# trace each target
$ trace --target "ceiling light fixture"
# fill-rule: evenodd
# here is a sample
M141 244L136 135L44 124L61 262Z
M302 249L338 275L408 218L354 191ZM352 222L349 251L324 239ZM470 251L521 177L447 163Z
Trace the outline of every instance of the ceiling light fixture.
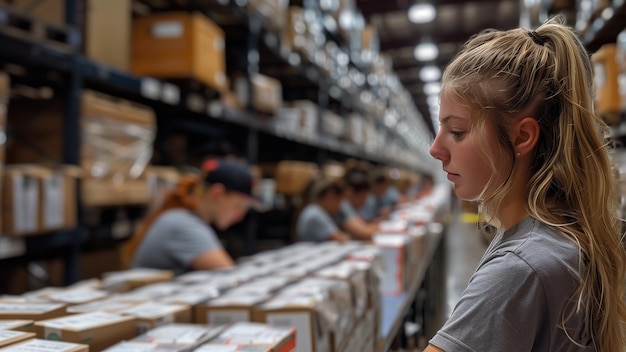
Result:
M418 24L428 23L433 21L436 16L436 11L435 7L431 4L427 3L418 3L411 6L408 11L408 17L411 22Z
M421 80L425 82L438 81L441 77L441 71L438 66L430 65L429 66L425 66L420 70L419 75Z
M441 86L440 82L429 82L425 84L424 85L424 93L427 95L432 95L439 94L440 90L441 90Z
M419 61L430 61L436 59L439 54L438 46L431 42L426 43L421 43L416 46L414 50L414 54L415 58Z

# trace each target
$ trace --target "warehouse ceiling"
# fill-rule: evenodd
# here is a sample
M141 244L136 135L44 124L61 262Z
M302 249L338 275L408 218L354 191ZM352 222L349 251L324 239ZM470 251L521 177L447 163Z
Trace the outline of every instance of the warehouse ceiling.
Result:
M357 5L369 23L377 28L380 41L381 52L392 58L394 69L406 88L412 95L417 107L422 114L428 126L433 127L424 81L420 77L420 71L424 66L437 65L442 71L462 46L465 41L474 34L486 28L491 28L504 30L518 27L520 20L520 0L432 0L432 4L436 7L436 16L433 21L423 24L416 24L409 21L408 10L415 0L357 0ZM433 41L440 51L436 59L420 63L414 56L414 48L418 43ZM427 93L432 87L426 86Z

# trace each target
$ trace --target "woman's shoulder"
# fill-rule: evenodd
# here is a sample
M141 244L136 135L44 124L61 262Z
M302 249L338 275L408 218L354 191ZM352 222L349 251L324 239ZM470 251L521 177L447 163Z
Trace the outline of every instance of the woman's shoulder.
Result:
M181 222L181 221L186 223L193 222L200 222L201 220L193 213L190 210L182 208L178 208L174 209L171 209L164 212L160 215L155 223L156 224L164 225L165 224L176 224Z

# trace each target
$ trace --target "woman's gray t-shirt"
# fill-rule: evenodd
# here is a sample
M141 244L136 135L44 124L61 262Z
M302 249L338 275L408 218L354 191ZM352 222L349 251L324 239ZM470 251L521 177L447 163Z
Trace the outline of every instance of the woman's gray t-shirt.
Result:
M570 313L573 306L570 300L578 287L579 251L577 245L554 229L529 216L513 227L498 234L487 250L450 318L429 343L447 352L466 351L486 352L491 351L594 351L593 347L581 348L571 341L562 327L562 318ZM574 314L566 324L568 334L582 345L591 346L590 337L585 335L585 321L580 315Z
M199 217L187 209L171 209L160 215L149 229L137 250L132 263L132 267L137 267L173 270L176 276L190 270L193 262L199 255L207 251L222 248L221 244L215 231Z
M338 227L328 213L317 204L311 204L303 209L298 218L297 223L296 230L299 241L320 242L327 240L331 236L338 231Z

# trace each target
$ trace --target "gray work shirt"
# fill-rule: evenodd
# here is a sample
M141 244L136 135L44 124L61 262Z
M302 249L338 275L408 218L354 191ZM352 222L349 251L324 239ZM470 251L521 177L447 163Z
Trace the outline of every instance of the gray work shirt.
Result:
M450 318L430 342L447 352L466 351L486 352L491 351L594 351L593 347L580 348L570 340L561 326L564 312L569 313L572 307L569 301L578 286L579 252L577 245L552 228L528 216L515 226L498 234L487 250ZM575 313L566 324L569 333L579 344L591 346L590 337L584 335L584 319Z
M311 204L305 207L299 216L296 228L298 239L300 241L321 242L326 240L338 230L337 226L330 215L322 208L316 204Z
M344 199L341 203L340 206L340 211L334 218L337 225L341 226L346 221L355 217L359 216L354 208L349 201Z
M381 197L377 197L376 195L372 194L369 195L364 204L358 211L358 215L366 221L371 221L379 217L383 209L393 207L398 201L400 197L400 194L396 187L390 186Z
M147 232L134 257L132 264L134 268L142 267L169 270L173 270L176 275L189 271L194 260L201 254L207 251L222 248L221 244L214 230L199 217L187 209L173 209L165 212L159 216Z

